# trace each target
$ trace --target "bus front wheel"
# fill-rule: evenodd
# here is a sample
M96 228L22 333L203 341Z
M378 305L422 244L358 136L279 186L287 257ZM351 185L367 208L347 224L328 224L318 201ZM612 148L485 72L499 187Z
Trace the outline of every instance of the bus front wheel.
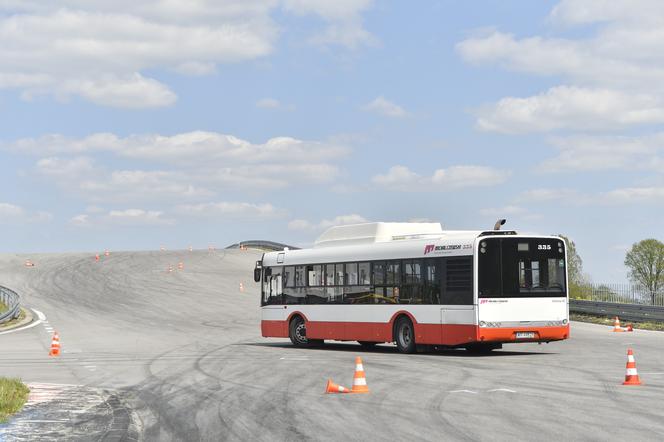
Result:
M296 346L306 346L309 344L308 340L306 336L306 328L305 323L302 317L297 316L290 322L289 331L289 337L292 343Z
M399 318L395 326L395 339L398 350L403 353L413 353L416 349L414 329L412 322L407 317Z

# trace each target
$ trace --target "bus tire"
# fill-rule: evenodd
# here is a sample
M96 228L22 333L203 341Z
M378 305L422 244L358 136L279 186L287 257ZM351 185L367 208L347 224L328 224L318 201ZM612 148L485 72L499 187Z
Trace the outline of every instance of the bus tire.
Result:
M295 316L291 321L289 325L289 337L294 346L300 347L304 347L310 345L309 341L306 336L306 328L304 319L300 316Z
M409 318L405 317L401 317L396 321L394 336L398 350L403 353L411 353L415 352L416 348L414 329L413 325Z
M366 341L357 341L362 347L366 349L370 349L375 347L377 343L376 342Z

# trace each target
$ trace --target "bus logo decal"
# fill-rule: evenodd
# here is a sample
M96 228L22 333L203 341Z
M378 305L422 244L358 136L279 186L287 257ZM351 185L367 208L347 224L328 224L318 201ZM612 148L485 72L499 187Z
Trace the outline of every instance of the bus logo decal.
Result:
M435 245L433 244L429 244L431 245L425 245L424 254L425 255L429 253L434 251L435 249Z

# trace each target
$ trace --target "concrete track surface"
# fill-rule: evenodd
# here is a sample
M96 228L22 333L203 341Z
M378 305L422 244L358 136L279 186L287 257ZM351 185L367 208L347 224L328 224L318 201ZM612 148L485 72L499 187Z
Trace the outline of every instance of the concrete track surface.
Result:
M545 345L528 344L510 345L488 356L473 356L462 350L402 355L390 344L366 351L353 343L330 343L319 349L296 349L286 340L260 338L258 286L250 278L258 251L219 251L115 253L96 262L91 254L31 255L36 267L23 267L24 256L0 255L0 283L22 293L26 304L44 314L47 322L23 331L0 335L0 376L22 376L42 397L7 425L0 425L0 438L11 440L286 440L664 440L664 332L611 333L608 327L573 322L571 340ZM327 377L350 388L356 354L363 357L370 395L323 395ZM627 347L633 347L643 386L623 387ZM59 332L64 354L58 358L47 357L52 328ZM176 269L171 273L165 272L170 263ZM181 260L185 270L176 270Z

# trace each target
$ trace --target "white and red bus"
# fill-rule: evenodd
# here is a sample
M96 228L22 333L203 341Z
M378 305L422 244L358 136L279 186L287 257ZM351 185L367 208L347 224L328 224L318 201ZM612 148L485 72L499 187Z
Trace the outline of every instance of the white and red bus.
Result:
M499 230L504 220L500 220L492 231L444 231L438 223L371 223L334 227L322 234L311 249L277 251L264 254L256 264L255 281L261 282L262 332L263 337L289 337L295 346L320 345L325 340L356 341L365 346L394 342L401 352L411 353L419 346L464 347L469 350L486 351L502 347L502 343L555 341L569 338L566 250L564 240L555 236L521 235L514 231Z

